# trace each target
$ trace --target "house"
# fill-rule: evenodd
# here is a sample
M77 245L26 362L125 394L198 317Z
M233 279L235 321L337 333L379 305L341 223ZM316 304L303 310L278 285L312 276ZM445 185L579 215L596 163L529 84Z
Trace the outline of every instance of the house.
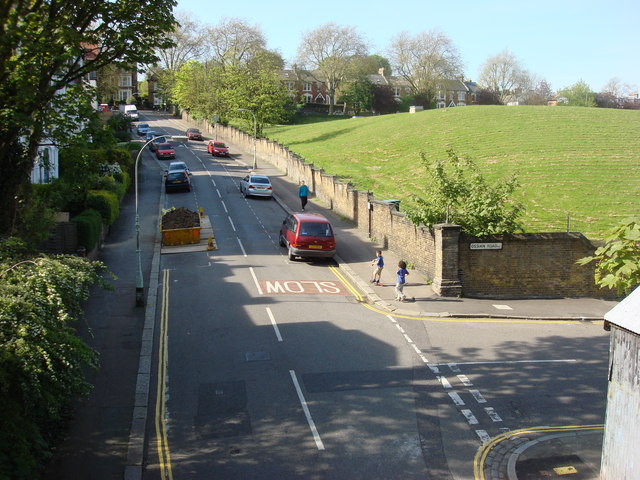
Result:
M470 101L470 97L468 99L469 89L463 81L461 77L454 79L441 79L436 85L437 90L436 97L436 104L437 108L443 108L459 106L466 106Z
M383 85L390 86L393 90L394 99L399 102L402 97L411 94L413 90L411 85L404 77L392 76L386 76L384 72L384 67L380 67L377 74L366 75L373 85Z
M640 286L605 315L605 330L610 329L610 341L608 387L606 415L604 431L600 477L603 480L613 480L638 478L639 465L636 448L640 440L640 378Z
M280 77L284 87L291 97L296 102L302 102L310 104L329 104L329 96L324 82L318 80L319 74L314 74L305 70L298 69L294 64L293 69L285 69L280 71Z

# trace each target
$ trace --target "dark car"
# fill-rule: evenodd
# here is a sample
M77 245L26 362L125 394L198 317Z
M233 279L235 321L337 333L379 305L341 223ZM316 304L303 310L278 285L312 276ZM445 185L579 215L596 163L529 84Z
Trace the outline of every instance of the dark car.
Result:
M332 228L328 220L320 214L304 213L292 213L286 217L281 227L279 235L279 245L288 249L288 258L294 261L295 257L332 258L336 252L336 242Z
M196 128L191 128L186 131L186 137L190 140L197 140L201 141L204 139L200 130Z
M169 171L165 177L165 192L169 193L173 191L191 191L191 185L189 177L186 171L182 170Z
M208 153L214 156L224 156L229 157L229 150L224 142L214 141L210 141L207 148Z
M166 139L163 135L158 137L154 138L152 142L150 143L149 144L149 149L154 152L155 152L160 144L162 144L166 143Z
M176 155L175 151L173 147L170 143L159 143L156 148L156 157L159 159L175 159Z

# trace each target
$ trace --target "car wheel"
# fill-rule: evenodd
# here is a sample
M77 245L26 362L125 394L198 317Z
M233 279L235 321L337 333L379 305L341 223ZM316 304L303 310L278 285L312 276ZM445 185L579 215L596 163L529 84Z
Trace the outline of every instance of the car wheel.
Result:
M288 252L288 256L289 260L294 261L296 257L293 253L291 248L289 248Z
M281 247L285 247L286 245L284 238L283 239L282 235L279 235L279 244Z

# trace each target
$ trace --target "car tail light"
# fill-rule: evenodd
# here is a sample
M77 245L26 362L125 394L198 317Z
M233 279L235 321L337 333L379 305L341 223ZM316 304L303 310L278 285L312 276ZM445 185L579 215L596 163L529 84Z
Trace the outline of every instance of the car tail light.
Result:
M253 185L248 185L250 186L247 188L252 189L255 187Z
M272 190L272 186L270 186L269 185L268 190Z

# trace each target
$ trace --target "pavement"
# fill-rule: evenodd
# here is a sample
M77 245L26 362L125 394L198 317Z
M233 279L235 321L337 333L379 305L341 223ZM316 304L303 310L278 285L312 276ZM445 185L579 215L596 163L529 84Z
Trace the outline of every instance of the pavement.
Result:
M157 216L161 179L153 173L155 161L143 154L140 188L142 234L141 243L144 283L148 291L146 310L135 306L135 273L134 197L130 194L123 201L120 218L115 222L99 257L118 277L112 291L96 291L86 305L87 332L81 333L89 345L101 352L102 364L100 370L89 375L94 391L89 398L76 402L66 438L59 446L43 477L49 480L72 478L141 478L146 414L149 385L148 359L151 354L155 300L158 272L159 240ZM335 259L340 268L365 295L369 303L396 315L427 318L467 318L516 320L599 321L617 302L586 298L500 300L438 297L432 292L428 279L417 271L411 270L404 292L411 301L398 303L395 299L395 269L401 258L393 252L382 248L350 222L335 214L312 196L305 211L322 213L332 222L338 242L338 255ZM478 453L476 479L509 480L547 478L598 479L603 429L597 427L587 431L563 431L543 430L511 432L486 444ZM297 184L258 155L256 173L268 175L274 184L275 199L285 212L298 210ZM371 264L377 249L382 249L385 263L380 286L370 283L373 270ZM254 154L231 144L234 159L251 169ZM575 468L577 473L557 473L554 468ZM196 125L178 121L185 129Z

